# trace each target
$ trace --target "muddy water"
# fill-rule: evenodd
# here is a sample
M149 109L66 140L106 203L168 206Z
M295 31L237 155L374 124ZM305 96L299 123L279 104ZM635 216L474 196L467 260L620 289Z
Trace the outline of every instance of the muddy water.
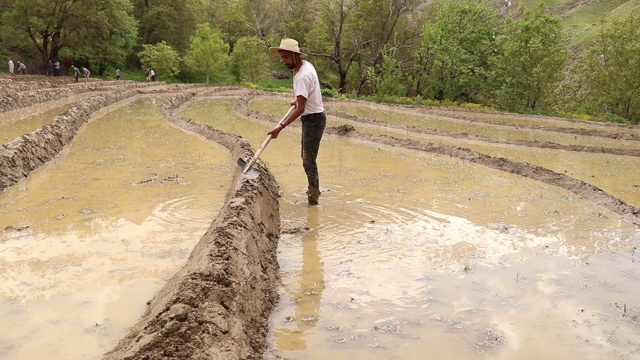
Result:
M90 122L65 153L23 182L0 194L0 248L0 359L94 359L113 347L144 310L145 304L155 293L185 262L194 245L206 231L224 200L234 169L228 153L222 148L173 128L159 114L156 107L163 98L143 97L115 108Z
M473 117L465 119L460 116L456 117L441 116L436 109L433 114L424 114L398 110L388 110L383 107L337 103L329 103L328 108L363 117L388 122L392 124L401 124L445 132L474 134L489 137L502 138L514 140L544 141L570 145L639 149L640 145L637 141L629 141L590 136L577 136L573 134L565 134L539 130L507 128L499 125L500 121L484 118L497 124L487 123L469 122ZM541 123L535 120L524 125L556 127L574 127L572 123L560 121ZM638 131L624 129L618 131L636 135ZM589 128L602 130L601 126L593 125Z
M78 102L90 97L99 95L99 93L91 93L75 96L67 97L54 101L36 105L8 112L4 112L0 113L0 143L3 144L18 137L36 130L45 124L49 123L58 115L64 112L73 106Z
M304 174L300 162L299 130L289 126L261 155L281 184L283 233L279 250L281 271L280 304L272 316L269 340L271 348L267 357L293 359L452 359L631 358L640 354L640 303L639 256L640 234L636 228L617 219L616 215L562 190L541 183L445 157L328 136L324 138L319 158L322 194L320 207L309 207L306 203ZM215 121L215 127L242 135L258 147L271 127L234 115L232 99L211 99L194 102L182 109L182 114L204 123L214 123L208 116L213 112L224 116L225 122ZM277 114L277 99L264 101L264 112Z

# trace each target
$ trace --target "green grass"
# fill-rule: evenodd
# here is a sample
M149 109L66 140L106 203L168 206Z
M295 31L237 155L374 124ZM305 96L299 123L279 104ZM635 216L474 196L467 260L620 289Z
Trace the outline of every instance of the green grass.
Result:
M596 41L601 29L601 21L603 20L608 23L624 20L632 14L640 14L640 0L613 0L599 1L577 0L549 0L545 2L545 6L551 14L558 16L561 20L568 40L569 47L573 49L582 49L587 47ZM524 0L522 3L526 8L531 9L535 8L539 2L538 0Z

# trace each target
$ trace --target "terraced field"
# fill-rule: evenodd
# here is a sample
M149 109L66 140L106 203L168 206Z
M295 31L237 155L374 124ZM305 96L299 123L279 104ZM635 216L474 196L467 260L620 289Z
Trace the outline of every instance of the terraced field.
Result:
M357 101L325 99L328 121L319 159L322 195L319 206L307 206L300 155L299 125L295 123L270 144L255 167L261 175L256 179L244 178L235 163L238 158L248 159L288 107L289 95L240 88L98 80L74 83L68 78L0 77L0 127L4 143L0 151L0 267L0 359L247 358L325 359L370 358L437 359L630 358L640 355L640 292L637 263L640 240L640 131L638 127L463 109L383 105Z

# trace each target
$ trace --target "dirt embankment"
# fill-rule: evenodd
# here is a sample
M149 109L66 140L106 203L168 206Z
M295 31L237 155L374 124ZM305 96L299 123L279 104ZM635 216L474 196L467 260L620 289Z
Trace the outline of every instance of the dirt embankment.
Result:
M104 359L258 359L265 350L269 315L277 300L276 286L278 267L276 252L280 231L278 188L276 181L267 169L258 163L255 168L262 173L257 179L247 179L238 172L227 195L226 203L207 232L196 246L185 266L174 275L151 302L141 321L134 326L131 331ZM176 108L193 97L196 93L182 93L161 104L161 111L169 122L185 130L221 144L229 150L234 156L252 157L252 151L249 144L240 138L178 116L173 113Z

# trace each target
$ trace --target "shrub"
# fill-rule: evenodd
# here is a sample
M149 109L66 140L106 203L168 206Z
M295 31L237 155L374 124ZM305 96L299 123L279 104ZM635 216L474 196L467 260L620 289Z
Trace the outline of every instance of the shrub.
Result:
M625 124L630 122L626 119L622 117L615 114L609 113L605 113L603 117L604 121L609 122L617 123L621 123Z

